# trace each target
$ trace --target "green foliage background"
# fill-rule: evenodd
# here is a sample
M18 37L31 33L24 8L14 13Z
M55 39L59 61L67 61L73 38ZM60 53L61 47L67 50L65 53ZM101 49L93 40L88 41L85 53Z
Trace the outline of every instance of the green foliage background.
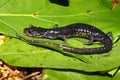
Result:
M69 53L63 52L63 53L45 48L31 45L28 44L15 38L17 33L27 38L28 38L28 37L23 34L23 29L27 27L31 24L38 26L40 26L46 28L50 28L55 24L59 24L59 26L63 26L68 24L80 22L78 23L85 23L90 24L97 27L106 33L110 31L113 33L114 40L120 33L120 25L119 21L120 17L120 6L118 5L115 10L111 10L112 3L110 1L106 0L88 0L90 1L82 0L69 0L69 6L64 6L52 3L48 0L0 0L0 32L12 37L12 38L0 46L0 59L1 59L10 65L14 66L25 67L42 67L46 68L63 69L69 69L80 71L90 72L101 71L107 72L108 71L119 67L120 65L120 57L119 53L120 49L120 41L118 41L111 51L104 54L110 54L107 57L103 54L85 55ZM68 39L68 41L66 45L78 47L84 48L82 47L95 47L100 45L96 44L95 44L91 46L87 46L82 44L81 42L87 41L85 39L77 38L70 38L72 39ZM51 41L55 43L61 43L61 41L59 40L40 39L40 40L44 40ZM85 76L77 77L81 79L81 77L87 80L87 76L90 76L88 75L84 74ZM60 80L62 79L58 78L53 79L53 77L52 76L52 80ZM49 71L45 71L48 76L50 77ZM102 77L104 76L96 76L95 80L100 79L97 77ZM110 80L108 79L112 79L110 77L103 77ZM68 75L71 75L71 71L70 74L68 71ZM50 73L53 71L51 70L50 69ZM66 75L65 73L61 76ZM77 58L75 57L73 56L77 56ZM80 74L82 73L78 73L78 75ZM87 62L82 62L85 61ZM54 74L54 69L53 72ZM67 77L69 76L64 76ZM76 75L76 71L75 72Z

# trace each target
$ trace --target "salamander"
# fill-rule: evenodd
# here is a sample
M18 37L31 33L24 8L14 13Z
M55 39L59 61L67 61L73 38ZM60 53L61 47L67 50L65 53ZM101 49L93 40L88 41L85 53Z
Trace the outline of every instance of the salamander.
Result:
M109 31L106 35L104 32L97 28L91 25L82 23L73 23L75 24L65 25L67 26L58 27L58 25L56 24L51 28L46 28L38 27L31 25L27 28L24 29L24 33L28 36L34 37L37 38L42 38L57 39L62 39L65 43L67 40L67 38L74 37L80 37L85 38L90 40L87 42L85 42L82 44L89 45L93 44L94 40L95 41L99 42L103 44L103 46L96 48L78 48L66 46L60 45L59 46L54 44L50 43L51 44L54 46L56 46L63 49L63 51L71 52L76 53L84 54L97 53L104 53L110 51L112 48L112 33L110 32Z

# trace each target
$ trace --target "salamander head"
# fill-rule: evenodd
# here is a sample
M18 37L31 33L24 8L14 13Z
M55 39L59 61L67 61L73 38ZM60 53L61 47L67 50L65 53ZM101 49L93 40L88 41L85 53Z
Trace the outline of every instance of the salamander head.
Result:
M35 37L44 37L44 35L46 31L44 28L36 27L32 25L28 26L30 27L24 29L24 33L28 36Z

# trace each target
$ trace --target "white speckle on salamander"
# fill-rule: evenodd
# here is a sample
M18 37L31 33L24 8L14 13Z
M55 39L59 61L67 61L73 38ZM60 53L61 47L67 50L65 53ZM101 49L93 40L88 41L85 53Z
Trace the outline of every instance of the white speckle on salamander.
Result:
M94 33L94 35L99 35L99 33Z
M85 28L84 31L85 32L87 32Z
M81 32L83 32L83 29L76 29L76 31Z
M50 33L60 33L57 31L52 31L51 29Z

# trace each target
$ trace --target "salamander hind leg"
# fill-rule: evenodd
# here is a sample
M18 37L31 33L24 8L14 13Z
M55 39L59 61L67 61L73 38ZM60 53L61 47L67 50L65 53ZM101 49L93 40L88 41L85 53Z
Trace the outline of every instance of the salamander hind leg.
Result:
M112 41L113 39L112 32L108 32L107 35Z
M92 35L91 37L90 35L89 41L87 42L83 42L84 45L92 45L94 40Z

